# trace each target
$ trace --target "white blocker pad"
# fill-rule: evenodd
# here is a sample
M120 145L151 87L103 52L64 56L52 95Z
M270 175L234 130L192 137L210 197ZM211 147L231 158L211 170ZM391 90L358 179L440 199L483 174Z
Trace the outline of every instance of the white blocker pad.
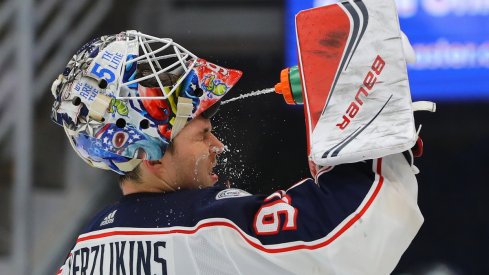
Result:
M313 9L302 11L296 16L297 37L307 130L309 157L316 165L329 166L382 157L404 151L414 146L417 138L415 127L405 59L403 51L398 17L394 0L364 0L362 1L347 1Z

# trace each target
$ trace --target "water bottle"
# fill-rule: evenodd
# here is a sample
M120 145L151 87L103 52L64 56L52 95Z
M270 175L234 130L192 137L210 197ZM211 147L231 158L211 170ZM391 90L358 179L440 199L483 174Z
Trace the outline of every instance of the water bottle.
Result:
M276 84L274 88L276 93L282 94L286 102L287 103L293 105L303 104L302 91L302 86L298 66L292 66L294 67L287 68L282 70L280 76L280 82Z

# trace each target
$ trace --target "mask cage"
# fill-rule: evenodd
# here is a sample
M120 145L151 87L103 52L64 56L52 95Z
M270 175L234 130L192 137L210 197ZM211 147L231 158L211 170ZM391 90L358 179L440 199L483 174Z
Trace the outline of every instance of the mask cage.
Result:
M182 82L193 69L197 62L198 57L169 38L160 38L144 34L137 31L127 31L125 40L128 44L126 52L129 47L130 43L138 43L139 55L131 60L124 59L121 68L123 75L126 66L141 64L148 64L151 71L150 74L125 82L123 77L119 77L119 82L115 93L116 99L123 100L132 99L159 100L166 99L171 96ZM138 89L130 89L130 85L134 85L151 78L154 78L163 92L163 96L143 97L135 94ZM164 86L159 76L170 72L176 72L176 74L181 75L176 83L172 87L170 91L164 90Z

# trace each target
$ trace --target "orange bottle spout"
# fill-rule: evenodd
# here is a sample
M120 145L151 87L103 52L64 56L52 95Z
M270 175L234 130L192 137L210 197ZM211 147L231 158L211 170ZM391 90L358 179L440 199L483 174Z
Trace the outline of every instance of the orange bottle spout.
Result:
M286 102L287 103L292 105L299 104L303 104L302 93L302 88L301 84L299 71L297 65L292 67L288 68L282 70L280 76L280 82L275 85L275 93L282 94Z

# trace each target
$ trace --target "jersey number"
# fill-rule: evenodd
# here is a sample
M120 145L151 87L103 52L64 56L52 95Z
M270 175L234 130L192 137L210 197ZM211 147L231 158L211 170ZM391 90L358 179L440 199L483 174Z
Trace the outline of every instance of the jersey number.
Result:
M297 222L296 224L298 210L289 204L291 200L287 195L279 200L276 200L262 206L258 211L255 216L254 223L254 230L257 235L273 235L277 234L281 231L288 230L296 230L297 226ZM281 228L281 221L280 217L283 217L284 223Z

